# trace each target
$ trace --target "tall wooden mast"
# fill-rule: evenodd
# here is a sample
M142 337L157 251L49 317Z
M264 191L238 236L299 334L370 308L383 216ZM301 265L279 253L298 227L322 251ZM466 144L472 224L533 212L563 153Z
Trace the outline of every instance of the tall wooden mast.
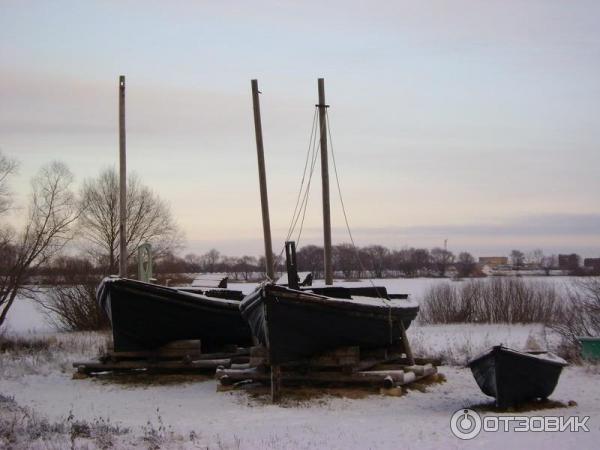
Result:
M325 285L333 285L332 249L331 236L330 202L329 187L328 159L327 138L327 128L326 109L329 105L326 104L325 98L324 79L319 77L318 82L318 90L319 102L318 106L319 112L320 140L322 187L323 219L324 239L324 261Z
M251 80L255 129L257 152L260 190L262 213L263 229L265 253L266 273L271 280L274 280L274 267L270 223L268 199L264 153L259 97L259 93L257 79Z
M126 139L125 116L125 76L121 75L119 79L119 168L120 176L119 219L119 277L127 277L127 261L126 208Z

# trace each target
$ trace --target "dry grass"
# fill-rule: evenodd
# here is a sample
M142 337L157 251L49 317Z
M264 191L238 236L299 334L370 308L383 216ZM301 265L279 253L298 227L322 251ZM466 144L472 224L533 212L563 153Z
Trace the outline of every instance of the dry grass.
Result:
M41 374L48 374L54 372L68 373L73 371L72 364L76 359L89 359L104 353L111 344L111 338L108 332L74 332L49 335L34 335L16 336L6 335L0 336L0 357L2 361L0 365L0 377L13 378L18 378L24 375Z
M129 433L129 429L113 424L109 420L100 418L90 422L76 419L71 413L61 421L52 422L40 416L30 409L19 406L13 398L0 395L0 448L17 449L90 448L107 449L117 446L121 441L121 437Z

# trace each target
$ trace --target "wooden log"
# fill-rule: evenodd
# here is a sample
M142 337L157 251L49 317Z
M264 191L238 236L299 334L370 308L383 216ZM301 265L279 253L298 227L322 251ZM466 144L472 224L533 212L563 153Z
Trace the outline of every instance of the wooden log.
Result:
M220 359L218 360L202 360L192 361L185 363L170 361L160 361L156 362L150 361L121 361L113 363L89 362L77 362L73 363L73 367L77 368L79 372L88 373L106 371L133 370L148 369L148 370L181 371L208 370L213 370L219 366L230 367L230 359Z
M441 359L437 358L421 358L415 357L414 360L414 364L417 365L421 365L430 364L433 366L438 366L442 365L442 363ZM410 365L408 358L404 357L394 358L394 362L399 364Z
M109 359L115 361L119 360L138 359L179 359L188 356L195 360L227 359L230 358L246 357L249 353L249 349L239 349L234 353L229 352L207 353L202 353L198 351L191 352L180 349L161 349L163 350L149 351L121 352L110 352L102 358Z
M406 372L404 378L401 383L400 381L398 384L401 385L405 385L415 381L416 380L416 376L414 372Z
M375 368L380 369L378 368L386 366L395 362L393 359L389 359L377 360L362 360L355 366L353 368L354 371L363 371ZM395 367L390 367L392 370L396 368L397 364L393 366ZM403 367L399 367L400 369Z
M100 358L107 361L137 360L144 359L169 360L183 359L187 356L193 359L201 359L205 356L199 351L187 351L180 349L174 349L170 350L152 351L128 352L111 352Z
M374 374L367 371L347 374L338 372L311 372L307 373L289 372L282 371L280 375L283 383L299 384L297 383L351 384L385 386L390 384L390 379L393 384L400 384L404 383L406 375L403 371L395 371L379 372ZM224 376L227 383L251 379L251 380L270 383L271 379L270 374L253 369L242 370L222 369L217 369L216 376L220 381ZM414 377L414 374L408 377Z
M230 366L231 369L238 370L248 369L251 367L250 364L247 363L243 364L234 364L233 362Z
M422 365L404 366L403 370L415 373L416 375L425 376L430 374L435 373L436 369L430 364L425 364L427 365Z

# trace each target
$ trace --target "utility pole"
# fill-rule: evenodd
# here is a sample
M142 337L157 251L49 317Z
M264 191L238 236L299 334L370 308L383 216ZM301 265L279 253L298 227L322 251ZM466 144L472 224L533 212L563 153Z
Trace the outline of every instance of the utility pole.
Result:
M254 118L258 163L259 178L262 214L264 242L265 250L266 272L269 279L274 280L274 267L271 235L269 211L264 152L261 120L258 83L256 79L251 80Z
M126 141L125 118L125 76L121 75L119 79L119 128L120 182L119 220L119 237L120 241L119 266L119 277L127 277L127 254L126 231Z
M325 285L333 285L332 249L331 236L330 202L329 189L328 157L327 144L327 128L326 109L329 105L326 104L325 99L324 78L318 78L318 90L319 102L317 106L319 110L320 140L321 161L322 183L323 217L324 239L324 261Z

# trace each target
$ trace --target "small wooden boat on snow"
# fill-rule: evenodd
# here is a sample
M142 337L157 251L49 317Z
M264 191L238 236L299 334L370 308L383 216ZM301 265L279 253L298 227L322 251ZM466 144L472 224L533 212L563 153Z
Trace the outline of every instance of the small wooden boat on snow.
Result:
M250 329L241 316L239 310L239 301L196 294L166 287L123 278L107 277L101 283L96 291L97 300L110 319L112 325L115 351L129 351L152 350L176 340L201 339L203 351L217 346L230 344L250 345L252 341Z
M496 399L496 405L500 408L512 407L524 401L539 399L545 399L551 395L556 386L563 367L567 365L566 361L552 353L542 352L521 352L499 345L492 348L481 355L469 361L468 366L470 367L476 381L483 393Z
M354 295L351 289L341 287L323 288L336 290L337 296L320 295L308 290L295 290L269 283L260 286L240 303L240 310L243 317L248 323L254 335L262 345L267 346L271 364L278 364L309 357L344 346L358 346L364 348L380 348L401 342L403 332L400 323L406 330L420 309L417 304L403 300L389 300L384 288L377 288L379 293L386 296L380 297Z

